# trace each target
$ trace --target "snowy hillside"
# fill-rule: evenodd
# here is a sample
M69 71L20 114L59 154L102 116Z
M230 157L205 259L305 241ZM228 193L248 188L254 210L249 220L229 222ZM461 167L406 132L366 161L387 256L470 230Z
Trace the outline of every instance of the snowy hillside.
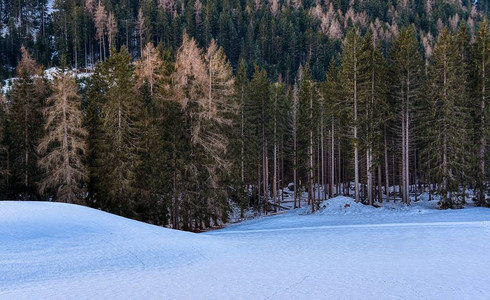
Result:
M306 213L307 208L290 211L285 214L248 221L224 229L201 234L181 232L137 222L85 207L58 203L0 201L0 299L78 299L82 298L151 299L490 299L490 255L490 210L481 208L442 211L434 209L432 202L422 201L410 207L390 205L378 209L354 203L350 198L338 197L324 203L325 208L312 215Z

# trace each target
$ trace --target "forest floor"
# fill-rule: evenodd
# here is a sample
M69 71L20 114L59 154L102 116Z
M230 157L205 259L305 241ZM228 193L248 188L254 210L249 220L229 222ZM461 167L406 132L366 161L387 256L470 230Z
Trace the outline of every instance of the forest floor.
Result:
M199 234L177 231L145 224L81 206L58 203L0 201L0 299L85 299L89 298L134 299L490 299L490 209L470 207L458 210L439 210L435 201L427 201L427 197L409 207L391 203L376 208L356 203L349 197L337 197L322 203L320 211L311 215L309 206L289 211L279 215L254 219L231 225L223 229Z

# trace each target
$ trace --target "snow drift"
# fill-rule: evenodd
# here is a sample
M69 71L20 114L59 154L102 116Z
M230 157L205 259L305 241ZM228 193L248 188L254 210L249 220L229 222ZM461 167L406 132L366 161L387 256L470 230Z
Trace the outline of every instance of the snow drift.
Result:
M432 209L432 203L421 202L409 207L391 204L379 209L353 204L351 199L339 197L328 201L323 209L315 214L305 215L301 209L281 215L248 221L224 229L201 234L181 232L145 224L81 206L47 202L0 202L0 299L26 299L39 298L62 299L98 298L135 299L361 299L490 299L490 288L487 283L490 273L490 210L480 208L446 211Z

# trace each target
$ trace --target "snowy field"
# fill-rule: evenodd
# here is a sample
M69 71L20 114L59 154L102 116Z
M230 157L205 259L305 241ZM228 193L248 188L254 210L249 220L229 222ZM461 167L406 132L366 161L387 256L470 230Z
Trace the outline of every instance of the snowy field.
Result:
M0 201L0 299L490 299L490 209L470 208L443 211L435 209L435 202L421 201L408 208L400 205L385 205L381 208L366 207L352 202L350 198L338 197L326 202L323 210L311 215L307 207L276 216L256 219L233 225L225 229L199 234L181 232L149 225L80 206L56 203Z

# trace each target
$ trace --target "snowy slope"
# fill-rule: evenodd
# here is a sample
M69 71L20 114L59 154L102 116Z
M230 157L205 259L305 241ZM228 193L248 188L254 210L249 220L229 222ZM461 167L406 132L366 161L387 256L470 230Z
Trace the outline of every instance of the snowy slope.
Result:
M447 211L435 210L430 202L420 202L409 208L397 204L378 209L357 205L349 198L339 197L326 202L323 210L312 215L304 208L276 216L247 221L227 228L198 235L156 227L80 206L55 203L25 202L0 202L0 299L77 299L84 298L143 299L490 299L490 255L490 210L481 208Z

